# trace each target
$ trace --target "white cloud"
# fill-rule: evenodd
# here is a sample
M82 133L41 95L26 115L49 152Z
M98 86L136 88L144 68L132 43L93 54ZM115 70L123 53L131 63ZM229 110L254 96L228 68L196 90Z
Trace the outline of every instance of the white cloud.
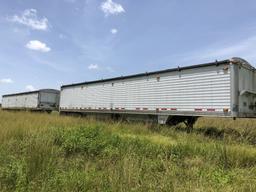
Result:
M25 47L29 49L43 52L48 52L52 49L49 47L44 43L40 41L36 40L32 40L28 42Z
M2 78L4 79L0 79L0 83L2 83L9 84L14 82L12 79L8 78Z
M117 15L121 13L124 13L125 11L121 4L116 3L111 0L106 0L106 1L101 3L101 10L104 12L105 16L112 15Z
M29 91L34 91L35 90L34 86L30 85L28 85L24 88Z
M92 70L96 70L100 68L99 67L97 64L90 64L88 67L88 69Z
M48 19L45 17L44 17L41 19L38 18L37 14L37 10L35 9L25 9L21 15L15 15L10 18L7 19L13 22L16 22L27 26L35 30L42 30L44 31L48 29Z
M113 28L113 30L112 28L110 32L113 34L115 34L119 31L117 29Z

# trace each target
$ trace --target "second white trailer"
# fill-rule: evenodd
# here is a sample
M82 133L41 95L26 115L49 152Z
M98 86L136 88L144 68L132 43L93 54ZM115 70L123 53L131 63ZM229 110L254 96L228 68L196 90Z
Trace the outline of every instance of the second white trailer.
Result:
M237 117L256 117L256 77L255 68L243 59L236 58L203 64L177 68L153 72L101 80L61 86L60 105L60 112L71 113L100 113L144 115L152 115L158 117L159 123L166 123L170 117L177 116L191 117L208 116Z
M2 108L8 110L31 110L36 111L34 110L41 111L47 111L58 110L59 104L59 98L60 92L59 90L49 89L43 89L39 90L26 92L17 93L4 95L2 97Z

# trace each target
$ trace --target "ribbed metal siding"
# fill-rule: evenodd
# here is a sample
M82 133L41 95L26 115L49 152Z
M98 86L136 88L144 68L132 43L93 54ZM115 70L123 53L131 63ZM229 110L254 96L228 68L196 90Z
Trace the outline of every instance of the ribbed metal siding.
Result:
M110 82L76 86L72 87L64 87L61 93L60 107L64 109L84 109L89 108L93 109L106 108L131 110L142 109L148 110L165 109L177 109L177 111L194 111L201 108L204 112L208 109L213 109L217 112L223 112L224 107L230 109L230 71L223 69L223 65L218 66L209 66L200 68L171 72L164 74L121 80Z
M239 116L254 116L255 118L256 108L251 106L255 106L256 102L256 94L255 96L256 90L256 72L253 70L248 69L245 67L240 66L238 70L239 86L238 84L239 89L239 93L241 93L245 91L248 91L254 94L242 94L244 95L239 94Z
M13 96L9 96L3 97L2 102L2 107L5 108L36 108L38 104L38 93L32 93L30 94L21 95Z

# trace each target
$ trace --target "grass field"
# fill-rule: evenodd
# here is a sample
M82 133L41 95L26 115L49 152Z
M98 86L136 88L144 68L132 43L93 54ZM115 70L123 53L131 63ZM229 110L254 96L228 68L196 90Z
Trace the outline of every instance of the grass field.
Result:
M169 127L164 127L141 124L129 124L117 122L98 122L92 119L61 116L57 114L46 114L23 112L10 112L0 111L0 191L119 191L240 191L256 191L256 121L245 119L238 120L201 118L196 124L193 133L187 134L183 126Z

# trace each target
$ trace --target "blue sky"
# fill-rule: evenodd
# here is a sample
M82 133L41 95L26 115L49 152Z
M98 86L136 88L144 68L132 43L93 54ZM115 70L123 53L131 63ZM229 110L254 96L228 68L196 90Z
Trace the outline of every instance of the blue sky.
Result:
M28 0L0 0L0 95L9 93L44 88L59 88L61 84L66 84L156 70L201 63L230 58L234 56L242 57L252 64L256 63L256 1L252 0L196 0L192 1L178 0L142 0L138 1L124 0L46 0L42 1Z

